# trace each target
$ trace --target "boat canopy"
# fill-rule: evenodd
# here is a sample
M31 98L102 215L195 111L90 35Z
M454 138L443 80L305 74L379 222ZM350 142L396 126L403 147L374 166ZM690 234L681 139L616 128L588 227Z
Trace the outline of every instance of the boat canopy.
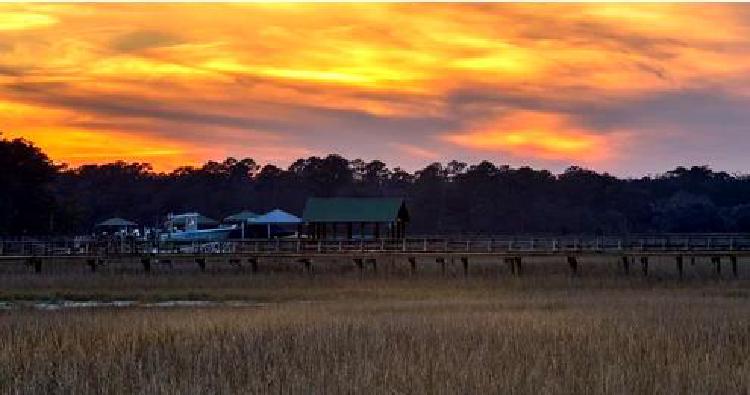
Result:
M127 220L120 218L111 218L97 224L96 227L124 228L129 227L133 227L137 226L137 223Z

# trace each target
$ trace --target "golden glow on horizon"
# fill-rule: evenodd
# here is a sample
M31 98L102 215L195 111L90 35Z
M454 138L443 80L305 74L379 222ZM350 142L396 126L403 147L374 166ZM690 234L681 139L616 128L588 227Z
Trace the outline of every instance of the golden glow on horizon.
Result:
M524 112L514 114L468 132L444 135L444 140L473 149L506 152L518 155L537 157L553 160L572 160L582 163L591 163L609 157L608 138L590 131L578 129L567 120L553 114Z
M7 136L24 136L47 150L56 161L77 164L122 159L147 161L163 171L182 164L195 164L224 155L252 156L259 160L288 161L303 153L324 153L327 146L343 147L342 133L350 133L349 146L359 146L362 130L394 130L385 145L412 157L428 160L444 159L442 152L500 153L531 160L578 161L605 166L615 158L609 147L628 133L587 126L565 112L544 107L545 100L582 106L625 101L669 91L714 85L746 94L734 82L750 72L749 29L733 7L720 5L668 4L79 4L0 4L0 41L0 130ZM461 95L480 97L472 102Z

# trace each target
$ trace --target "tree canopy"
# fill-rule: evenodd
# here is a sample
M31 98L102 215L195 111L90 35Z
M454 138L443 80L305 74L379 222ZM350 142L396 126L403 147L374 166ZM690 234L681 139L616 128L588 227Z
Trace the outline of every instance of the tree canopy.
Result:
M196 211L217 219L244 210L262 212L278 208L300 215L307 197L380 196L406 197L411 214L410 234L468 234L479 235L519 233L568 234L572 233L613 234L648 232L750 232L750 177L714 171L706 166L680 167L657 176L637 179L624 179L578 167L571 167L561 174L526 167L514 168L485 161L471 165L457 161L434 163L414 172L389 167L381 161L349 160L338 155L297 159L286 169L271 165L260 166L252 159L228 158L221 162L210 161L201 167L183 167L168 173L156 173L148 164L119 162L70 168L55 166L43 152L25 140L0 140L0 235L86 233L98 222L109 217L127 218L144 225L158 225L169 212Z

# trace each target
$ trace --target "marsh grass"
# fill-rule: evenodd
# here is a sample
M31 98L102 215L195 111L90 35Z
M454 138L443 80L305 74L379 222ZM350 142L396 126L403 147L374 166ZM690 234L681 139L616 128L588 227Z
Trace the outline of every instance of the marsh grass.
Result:
M543 291L547 292L568 293L583 289L587 290L630 291L637 290L700 293L711 295L741 298L750 298L750 279L718 278L709 276L680 279L672 277L625 275L610 272L588 273L574 278L566 271L556 272L545 266L543 270L531 271L519 277L504 273L487 273L476 270L466 277L461 273L450 272L443 276L439 271L423 271L415 275L401 272L387 272L341 273L326 271L313 273L287 272L236 273L218 272L166 272L146 274L134 272L114 273L65 272L36 274L32 273L0 273L0 301L27 300L137 300L148 301L171 300L247 300L264 302L270 301L309 300L370 300L385 299L404 300L432 298L473 298Z
M23 310L0 313L0 391L11 393L508 393L744 393L750 392L750 306L739 285L726 294L716 285L695 288L646 284L625 284L614 290L597 283L506 284L506 288L481 281L447 282L430 278L418 282L321 278L286 280L285 290L272 278L251 285L260 294L275 295L279 302L255 308L86 310L46 312Z

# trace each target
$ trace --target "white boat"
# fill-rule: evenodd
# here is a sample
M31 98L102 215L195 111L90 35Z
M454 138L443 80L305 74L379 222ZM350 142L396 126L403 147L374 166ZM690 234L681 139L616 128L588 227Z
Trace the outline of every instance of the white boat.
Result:
M201 215L198 213L185 213L187 214L174 215L170 214L167 223L167 232L160 234L160 241L192 242L195 241L220 241L228 239L229 235L236 227L222 227L203 229L199 229L200 226L218 224L217 222Z

